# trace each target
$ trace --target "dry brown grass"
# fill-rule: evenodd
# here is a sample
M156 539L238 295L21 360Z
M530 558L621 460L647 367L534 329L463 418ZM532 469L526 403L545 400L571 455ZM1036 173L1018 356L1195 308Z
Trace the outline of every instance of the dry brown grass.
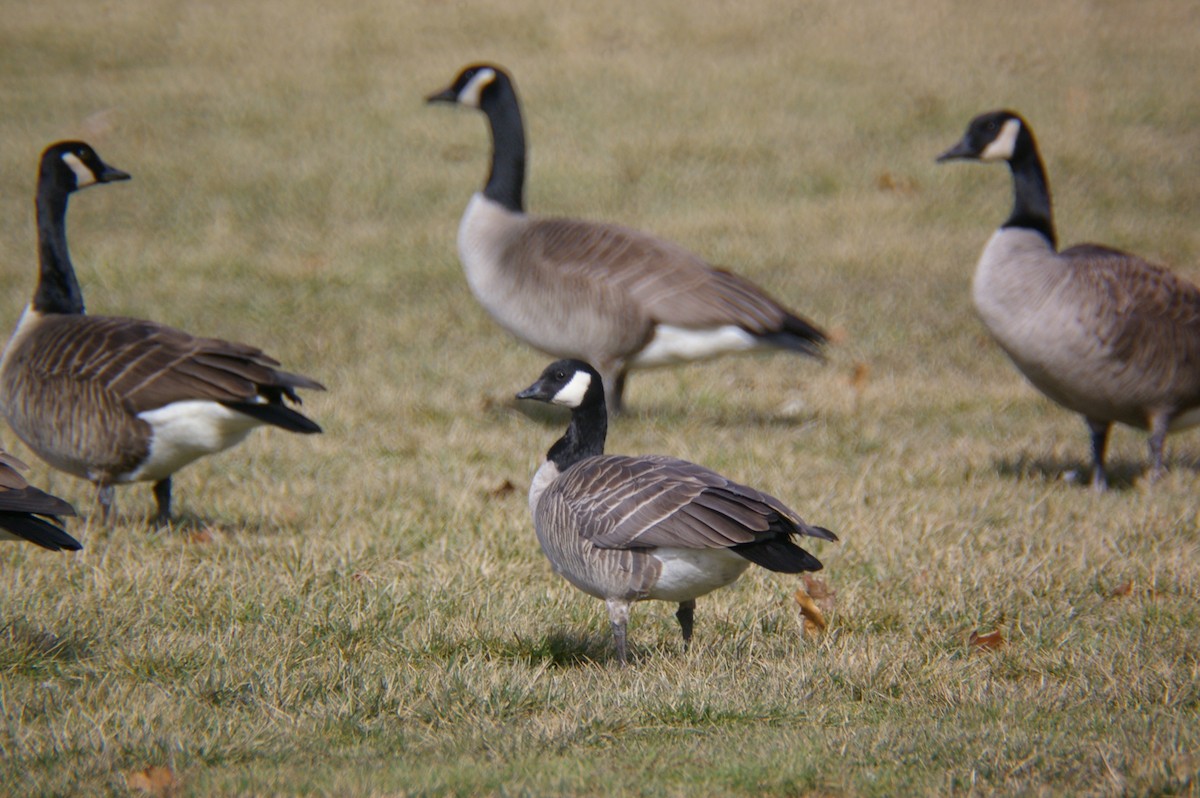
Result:
M7 294L0 329L12 327L33 285L33 171L40 148L59 137L83 136L134 181L81 194L73 201L68 232L91 311L139 315L259 345L332 387L307 403L327 434L312 440L268 432L178 475L180 529L159 533L144 526L153 505L145 486L119 490L120 524L72 523L86 550L66 557L11 545L0 551L0 781L13 794L122 794L171 768L164 791L182 794L547 794L606 795L1195 794L1200 760L1198 441L1193 433L1169 439L1170 476L1152 487L1138 482L1146 453L1141 435L1117 433L1111 454L1116 491L1099 498L1063 477L1087 466L1085 426L1026 387L973 318L967 290L974 257L1011 202L1002 169L932 164L977 111L1012 105L1032 120L1048 162L1063 240L1101 239L1200 275L1200 162L1195 158L1200 27L1187 4L1021 3L652 2L559 8L533 2L301 4L106 3L86 8L51 0L7 8L0 36L0 240ZM710 465L780 496L843 540L818 549L836 598L824 636L805 638L792 580L758 572L700 602L695 650L683 655L669 606L638 606L631 629L636 666L615 669L601 606L552 576L531 535L524 486L560 422L522 415L509 400L546 361L502 336L468 295L452 246L459 213L485 175L486 131L478 116L422 106L464 63L484 57L511 67L524 100L531 141L530 209L623 221L665 234L761 283L841 336L827 367L776 355L635 375L611 451L671 453ZM89 487L38 465L35 480L93 511ZM969 644L972 632L1002 634L993 651Z

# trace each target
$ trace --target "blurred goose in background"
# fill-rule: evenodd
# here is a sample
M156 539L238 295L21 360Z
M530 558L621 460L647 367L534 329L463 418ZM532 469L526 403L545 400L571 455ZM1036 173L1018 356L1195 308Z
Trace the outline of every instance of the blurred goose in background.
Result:
M650 599L676 602L685 648L692 636L695 599L735 581L752 562L776 572L791 573L820 570L823 564L793 541L797 535L833 541L838 539L827 529L810 525L775 498L732 481L702 466L666 456L623 456L603 454L608 422L600 373L578 360L564 360L551 364L533 384L516 396L571 408L571 419L565 435L550 448L546 460L533 477L529 497L537 537L554 570L577 588L606 602L619 662L627 662L626 627L632 603Z
M938 158L939 162L957 159L1008 162L1013 178L1015 201L1012 213L986 245L973 280L973 301L988 330L1025 376L1050 399L1085 417L1091 436L1094 467L1092 484L1098 491L1107 488L1104 459L1109 430L1114 421L1148 431L1152 478L1162 473L1165 434L1200 423L1200 291L1196 286L1131 254L1100 245L1082 244L1057 252L1048 181L1031 128L1019 114L1004 110L982 114L971 121L962 140Z
M504 328L530 346L556 357L574 357L589 361L601 372L609 410L620 412L626 377L630 369L669 365L742 351L778 348L818 357L826 335L810 322L794 314L745 278L712 266L676 244L621 226L564 218L541 218L525 214L523 199L526 149L522 116L511 77L497 65L476 65L464 69L451 86L426 98L429 103L451 103L483 111L490 125L493 148L490 174L484 189L471 198L458 231L458 250L470 288L485 310Z
M153 480L158 524L169 522L171 510L171 474L191 462L239 443L252 428L266 423L297 433L320 433L320 426L284 404L284 398L299 403L295 388L324 390L315 380L275 369L280 364L253 346L194 336L152 321L85 315L82 296L68 252L64 222L70 193L92 185L130 179L128 174L105 164L91 147L77 140L53 144L42 153L36 199L40 268L36 290L0 360L0 407L15 433L41 458L55 468L93 482L106 520L113 510L113 484Z
M54 523L58 516L74 516L76 511L69 503L29 485L20 472L27 466L0 448L0 540L24 540L53 551L82 549L81 544Z

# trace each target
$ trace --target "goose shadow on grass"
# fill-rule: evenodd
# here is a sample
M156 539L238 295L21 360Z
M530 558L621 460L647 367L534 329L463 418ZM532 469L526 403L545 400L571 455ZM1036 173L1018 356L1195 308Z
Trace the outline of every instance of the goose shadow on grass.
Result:
M1000 476L1018 481L1034 480L1044 482L1062 482L1090 489L1092 476L1092 461L1070 458L1022 455L1012 458L995 460L994 469ZM1109 491L1127 491L1136 487L1150 472L1149 462L1145 460L1118 458L1106 461L1105 468ZM1167 458L1167 473L1174 471L1200 471L1200 464L1195 459Z
M614 645L610 635L597 635L559 629L540 636L520 637L507 641L502 645L504 657L535 664L545 663L558 668L574 668L592 666L616 666L618 662ZM630 645L630 664L636 664L645 653Z
M283 533L288 525L274 522L265 517L249 516L234 519L210 517L184 509L175 513L167 524L160 525L155 522L153 510L143 513L136 510L125 512L119 511L111 522L104 522L99 511L85 515L76 525L101 538L111 536L116 530L133 530L137 532L167 538L175 538L196 542L207 542L211 540L224 538L253 537L269 538Z
M52 661L64 664L84 661L92 656L94 641L65 632L61 635L39 626L23 617L0 619L0 645L4 646L8 657L29 663L42 663Z

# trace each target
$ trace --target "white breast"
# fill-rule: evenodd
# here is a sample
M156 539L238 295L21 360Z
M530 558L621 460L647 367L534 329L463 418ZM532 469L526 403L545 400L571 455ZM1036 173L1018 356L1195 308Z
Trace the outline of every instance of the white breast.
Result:
M502 256L510 239L527 219L523 214L512 212L478 193L472 196L460 223L457 239L460 258L468 284L474 296L495 320L518 337L525 337L520 319L510 318L512 304L506 300L514 288L515 280L503 262Z
M541 496L560 474L559 470L553 461L545 460L535 473L532 479L529 494L529 506L531 513L536 519L536 509Z

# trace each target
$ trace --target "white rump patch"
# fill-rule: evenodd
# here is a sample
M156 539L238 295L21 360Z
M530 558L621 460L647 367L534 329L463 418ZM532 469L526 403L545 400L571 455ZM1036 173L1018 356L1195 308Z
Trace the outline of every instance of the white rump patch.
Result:
M143 480L160 480L200 457L221 451L242 441L250 430L263 422L215 402L206 400L188 400L174 403L137 415L152 427L149 457L133 472L125 476L128 481Z
M62 159L71 169L76 175L78 188L84 188L94 184L98 181L95 174L79 157L72 153L68 152L63 154Z
M1010 117L1003 125L999 134L983 151L980 156L980 160L987 161L1007 160L1011 158L1014 152L1017 138L1021 126L1019 120Z
M591 384L592 379L590 374L585 371L577 371L568 383L556 393L550 402L571 408L576 408L580 406Z
M473 108L479 108L482 91L496 79L496 72L490 68L482 68L475 74L459 93L457 99L460 104Z
M703 549L689 548L661 547L653 550L653 556L662 563L660 576L647 597L652 599L681 602L702 596L714 590L734 582L750 566L750 561L725 548L709 548Z
M637 354L632 364L641 367L662 366L716 357L728 353L759 348L762 344L754 335L735 325L701 329L692 329L664 324L656 325L654 336L646 347Z

